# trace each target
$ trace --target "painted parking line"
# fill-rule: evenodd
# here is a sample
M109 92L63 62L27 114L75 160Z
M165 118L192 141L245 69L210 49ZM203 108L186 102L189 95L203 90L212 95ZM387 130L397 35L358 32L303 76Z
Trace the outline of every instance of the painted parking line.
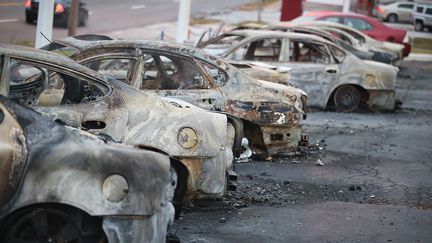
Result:
M135 5L131 7L132 10L136 10L146 8L146 5Z
M20 20L18 19L0 19L0 23L6 23L17 22Z
M25 5L23 3L11 2L3 2L5 3L0 3L0 7L16 7Z

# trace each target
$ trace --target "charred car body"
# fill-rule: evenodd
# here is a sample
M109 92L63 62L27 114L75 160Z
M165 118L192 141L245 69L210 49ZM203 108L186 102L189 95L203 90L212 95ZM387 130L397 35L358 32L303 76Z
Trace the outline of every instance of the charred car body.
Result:
M167 227L174 221L174 209L171 203L176 183L176 177L170 166L174 160L165 154L147 149L138 149L105 140L83 131L56 123L29 109L15 103L0 95L0 242L165 242Z
M348 52L329 42L316 36L293 33L286 33L271 31L244 30L228 32L200 45L200 47L229 60L246 61L257 61L276 66L285 66L291 68L290 83L308 92L308 105L320 108L327 108L335 106L338 111L349 112L356 110L362 103L366 103L369 108L394 110L395 106L395 84L398 68L385 64L371 61L361 60ZM224 40L236 38L238 42Z
M337 29L345 32L358 41L352 45L357 48L372 51L379 50L387 51L397 55L400 61L408 55L405 51L405 46L402 44L392 42L376 40L369 36L355 29L348 26L342 24L324 21L316 21L307 23L307 25L319 27L324 27L328 28Z
M74 49L73 59L97 71L115 76L132 86L144 91L164 96L169 96L179 98L203 108L211 110L222 111L242 119L244 126L244 136L250 140L254 152L259 155L274 154L282 155L294 151L300 142L305 142L306 136L301 135L301 120L305 118L305 111L307 100L306 94L302 91L292 87L264 81L258 81L247 76L234 67L221 60L195 48L170 43L136 40L85 41L74 38L69 38L52 44L56 47L62 46L69 50Z
M384 63L388 64L392 64L396 66L400 64L398 56L395 54L390 52L379 50L366 50L359 48L355 47L355 40L343 31L337 29L327 28L319 28L315 26L308 26L304 25L302 26L294 26L290 27L284 26L269 26L261 29L264 30L273 30L306 34L316 35L337 45L359 58L363 60L370 60Z
M232 172L234 133L233 129L227 122L227 116L210 112L178 100L164 100L160 97L143 93L117 80L109 79L102 75L78 64L70 59L51 52L7 45L1 45L0 50L2 70L1 77L1 83L9 88L7 94L12 100L33 108L54 120L95 133L103 135L132 146L145 148L150 147L165 151L182 162L174 166L178 177L178 184L174 201L175 205L180 207L187 187L188 197L207 197L221 196L227 188L226 172Z

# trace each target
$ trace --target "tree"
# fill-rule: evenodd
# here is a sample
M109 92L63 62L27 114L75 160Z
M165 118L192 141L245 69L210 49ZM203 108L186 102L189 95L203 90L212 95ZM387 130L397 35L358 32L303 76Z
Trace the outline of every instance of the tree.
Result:
M72 36L76 35L76 30L78 23L79 4L79 0L72 0L69 14L68 19L68 36Z

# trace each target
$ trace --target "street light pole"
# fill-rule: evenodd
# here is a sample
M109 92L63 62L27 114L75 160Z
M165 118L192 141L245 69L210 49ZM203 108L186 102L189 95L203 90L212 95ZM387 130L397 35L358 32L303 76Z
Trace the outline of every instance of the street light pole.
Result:
M184 43L187 39L189 26L189 21L191 4L191 0L180 0L177 25L176 42L180 43Z
M68 36L72 36L76 35L76 31L78 23L79 5L79 0L72 0L71 5L70 12L68 18L68 23L67 21L68 27Z
M38 15L36 32L35 43L35 48L39 48L43 46L47 45L52 38L53 21L54 13L54 0L44 0L39 2ZM48 38L49 40L45 39Z
M351 0L343 0L343 11L344 13L348 13L350 10L350 6Z

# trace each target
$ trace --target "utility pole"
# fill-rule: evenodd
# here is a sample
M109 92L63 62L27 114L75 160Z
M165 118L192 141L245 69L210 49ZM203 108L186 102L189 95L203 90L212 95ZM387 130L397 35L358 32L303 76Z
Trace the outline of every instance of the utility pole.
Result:
M189 20L190 16L191 0L180 0L179 7L178 18L177 25L176 42L180 43L184 43L188 38Z
M258 16L257 22L260 23L261 23L262 19L262 12L264 1L265 0L261 0L258 4L258 10L257 8Z
M348 13L350 10L350 8L351 0L343 0L343 11L344 13Z
M68 36L72 36L76 35L76 31L78 23L79 4L79 0L72 0L71 5L71 6L68 18Z
M43 46L47 45L52 38L53 21L54 15L54 0L44 0L39 2L38 15L36 32L35 41L35 48L39 48ZM45 39L48 38L49 40Z

